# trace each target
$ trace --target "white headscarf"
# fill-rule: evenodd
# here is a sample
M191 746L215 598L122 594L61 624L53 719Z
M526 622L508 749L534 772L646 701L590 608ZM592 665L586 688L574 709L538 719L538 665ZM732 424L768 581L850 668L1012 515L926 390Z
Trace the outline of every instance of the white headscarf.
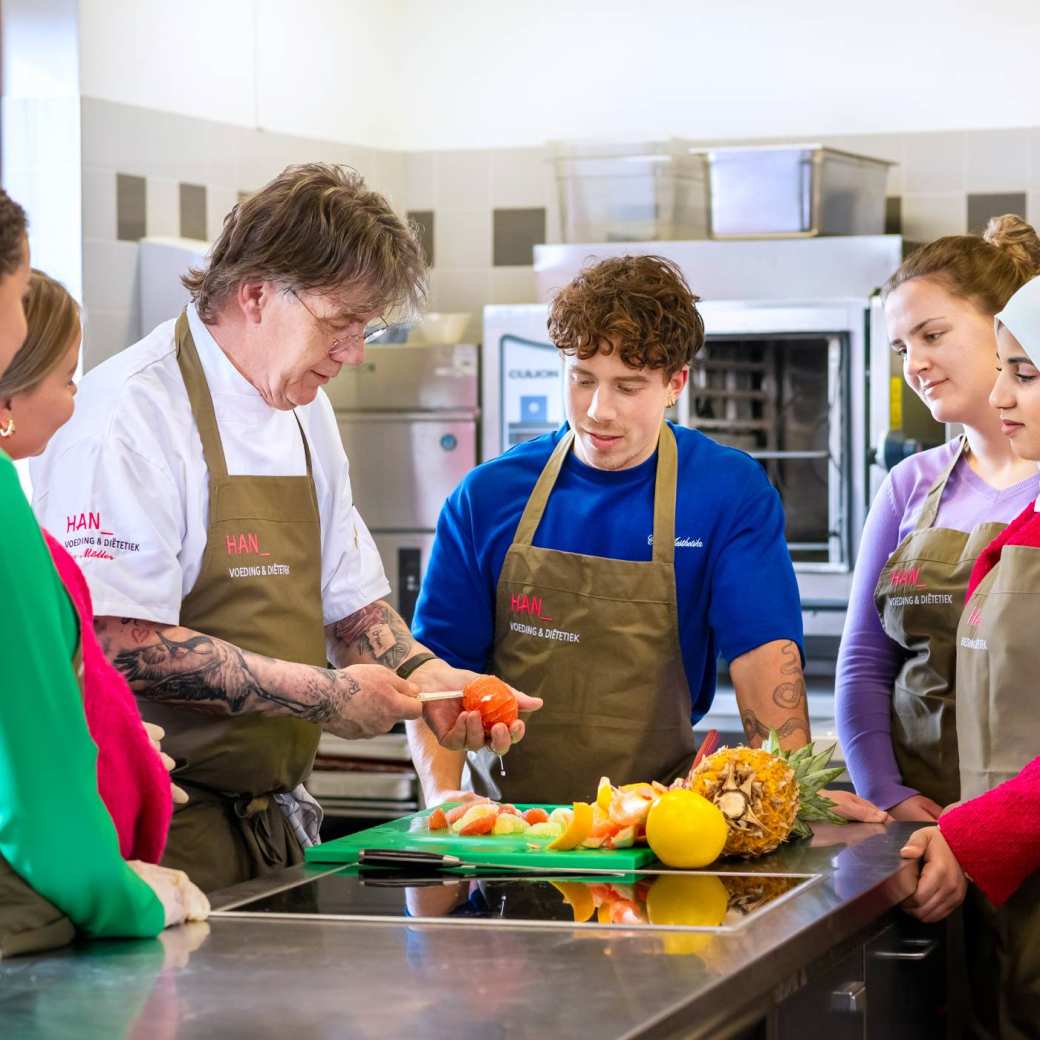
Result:
M1002 311L995 316L995 331L999 333L1001 325L1005 326L1014 336L1034 366L1040 358L1040 275L1021 286L1011 297ZM1036 511L1040 513L1040 495L1033 506Z
M1005 326L1015 337L1034 365L1040 357L1040 275L1021 286L1008 301L1003 310L995 316L995 330L999 333L1000 325Z

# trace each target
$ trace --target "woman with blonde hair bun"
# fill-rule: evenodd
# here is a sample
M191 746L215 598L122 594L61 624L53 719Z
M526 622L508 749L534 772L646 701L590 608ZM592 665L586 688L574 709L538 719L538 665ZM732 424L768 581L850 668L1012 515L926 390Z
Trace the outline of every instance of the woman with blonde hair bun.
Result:
M856 790L899 820L935 823L945 808L961 799L956 687L957 631L973 565L990 541L1040 492L1037 467L1015 455L989 398L996 379L994 318L1021 287L1040 273L1040 236L1022 217L1007 215L991 219L983 235L948 236L923 246L909 256L883 287L885 322L891 346L902 357L904 378L939 423L959 424L964 432L943 445L905 459L888 474L870 508L864 529L837 666L836 709L840 739ZM935 887L924 883L906 905L910 912L927 921L939 920L964 900L965 886L959 868L960 884Z

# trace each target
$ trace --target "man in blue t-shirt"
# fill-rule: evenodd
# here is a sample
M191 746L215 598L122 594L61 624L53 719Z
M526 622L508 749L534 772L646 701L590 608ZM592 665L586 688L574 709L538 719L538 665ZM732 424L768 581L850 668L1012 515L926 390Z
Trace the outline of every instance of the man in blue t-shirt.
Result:
M555 433L521 444L470 472L445 503L414 619L417 639L459 668L494 672L519 689L543 698L545 704L509 756L505 776L487 754L470 755L471 778L476 791L515 802L590 800L602 774L618 784L641 780L670 781L688 770L695 750L692 723L706 713L714 697L717 654L727 658L748 742L757 746L775 727L785 747L801 746L810 736L801 654L802 628L798 588L784 537L783 509L761 466L745 453L716 443L698 431L666 423L663 417L687 384L690 362L703 343L704 329L693 295L675 264L654 256L611 258L586 268L552 303L548 332L565 359L567 424ZM466 753L448 751L419 723L408 723L411 747L429 805L453 797L461 786Z

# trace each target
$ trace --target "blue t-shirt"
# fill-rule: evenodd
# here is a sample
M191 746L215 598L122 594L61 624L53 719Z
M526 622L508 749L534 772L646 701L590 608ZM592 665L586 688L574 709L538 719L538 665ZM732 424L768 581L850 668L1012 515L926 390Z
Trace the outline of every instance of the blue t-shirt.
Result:
M692 698L691 717L696 722L708 711L715 693L717 654L729 661L765 643L782 639L803 643L799 592L784 535L785 523L780 499L761 466L744 452L718 444L696 430L672 425L678 448L675 563L681 651ZM519 445L470 471L447 500L439 516L436 537L416 608L413 631L418 640L456 667L488 672L494 639L496 589L501 568L527 501L558 440L568 429L566 424L556 432ZM618 471L599 470L582 463L572 450L567 456L533 541L535 547L638 562L651 559L657 453L638 466Z

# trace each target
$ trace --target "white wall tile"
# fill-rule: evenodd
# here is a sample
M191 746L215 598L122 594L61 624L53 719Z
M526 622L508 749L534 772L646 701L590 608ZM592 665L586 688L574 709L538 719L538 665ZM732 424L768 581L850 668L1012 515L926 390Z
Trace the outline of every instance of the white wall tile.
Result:
M972 131L967 134L965 161L965 188L969 193L1022 191L1029 185L1030 169L1030 132L1025 130L993 130L989 131Z
M180 236L179 206L179 181L170 179L151 177L147 180L146 199L146 223L147 235Z
M445 312L469 312L471 316L467 332L469 337L477 336L481 327L481 319L483 308L490 298L490 269L437 269L433 272L434 278L436 304L429 309Z
M83 250L84 305L88 308L109 311L122 311L135 309L138 297L138 245L132 242L85 240Z
M462 209L491 208L491 158L493 153L489 150L441 151L435 154L436 188L435 209ZM417 208L409 200L409 208Z
M1027 193L1027 208L1025 216L1026 220L1035 226L1040 225L1040 190L1034 190Z
M945 235L962 234L966 232L967 212L966 197L965 193L931 194L908 194L902 196L902 234L905 239L912 242L923 243Z
M373 187L386 196L397 213L403 215L409 207L407 203L407 168L405 152L384 151L379 153L379 181Z
M108 310L88 307L84 312L83 371L88 371L141 338L137 309Z
M436 194L436 164L434 152L408 152L405 156L405 208L411 210L430 210L435 208Z
M500 304L518 304L538 302L533 267L494 268L491 273L491 295L489 303Z
M908 193L938 193L964 190L964 178L967 135L963 132L943 132L908 135L906 139L905 155L904 190Z
M545 207L554 185L554 170L546 148L513 148L498 150L492 153L491 183L491 203L494 208L520 208Z
M84 165L82 172L82 199L83 237L88 238L115 240L117 236L116 191L116 173L113 169Z
M490 267L492 262L492 212L487 208L476 210L455 210L439 209L435 212L434 235L434 263L439 268L454 269L463 268L470 269Z

